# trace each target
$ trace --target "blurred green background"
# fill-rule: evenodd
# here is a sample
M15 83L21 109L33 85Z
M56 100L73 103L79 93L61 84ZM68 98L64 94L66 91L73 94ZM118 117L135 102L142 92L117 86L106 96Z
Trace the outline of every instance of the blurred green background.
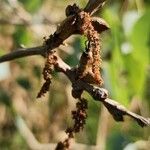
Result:
M40 56L33 56L15 60L5 63L0 64L0 150L20 150L33 149L31 144L25 136L23 131L25 125L40 143L56 143L64 138L65 134L64 131L68 126L72 124L71 115L71 110L75 109L76 100L71 97L71 85L67 78L61 74L54 74L50 91L45 97L37 100L36 96L43 82L42 75L42 69L44 65L44 59ZM150 0L108 0L105 6L95 15L105 19L110 26L110 30L101 35L102 43L102 55L103 61L102 68L102 72L104 80L104 87L109 90L110 97L124 105L132 111L146 117L150 116ZM87 0L23 0L0 0L0 56L10 52L20 47L30 47L42 45L43 41L43 37L47 37L55 31L58 25L65 17L65 9L68 4L76 3L83 9L86 4ZM123 123L119 123L115 122L102 105L94 101L87 93L83 93L89 102L88 116L87 123L84 130L80 133L76 135L76 142L88 145L98 145L100 150L150 150L150 128L140 128L137 123L127 117ZM59 46L58 52L65 62L72 66L77 65L81 53L84 49L84 38L79 36L73 36L66 40L67 46Z

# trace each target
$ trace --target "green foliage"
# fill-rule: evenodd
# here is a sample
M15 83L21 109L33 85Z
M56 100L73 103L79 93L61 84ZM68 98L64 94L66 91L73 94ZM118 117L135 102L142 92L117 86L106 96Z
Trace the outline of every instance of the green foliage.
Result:
M87 136L88 143L86 144L94 145L96 141L97 135L98 124L99 120L98 117L99 119L100 110L100 106L98 106L96 102L92 102L94 101L89 97L88 98L88 114L87 123L85 127L86 128Z
M36 65L33 67L33 72L34 76L38 78L39 79L40 79L42 75L41 74L42 70L40 66Z
M17 82L19 85L27 90L31 90L32 88L30 81L27 77L18 77L17 80Z
M40 7L43 1L44 0L20 0L18 1L22 2L26 9L31 13L33 13L37 11Z
M8 107L10 107L12 103L11 104L11 99L9 94L8 91L4 90L5 89L0 88L0 103L2 103L6 105Z
M17 47L21 45L21 44L25 45L29 45L32 41L32 34L31 36L30 31L29 33L25 27L23 27L19 26L21 27L16 27L16 31L13 35L13 39L14 39L17 46Z
M109 47L113 48L111 50L112 56L110 62L109 61L106 68L104 68L108 73L108 74L110 81L107 82L110 82L111 87L108 87L108 89L111 89L111 94L114 99L116 99L122 103L126 105L128 104L129 100L128 94L128 90L126 86L126 83L122 81L127 79L126 78L124 72L126 72L127 71L125 67L124 61L124 57L122 54L121 49L121 45L123 41L124 37L123 32L121 25L121 21L118 16L117 12L114 11L114 8L109 8L105 10L104 9L103 15L104 17L110 25L111 33L110 39L111 38L110 42L111 46Z
M147 77L146 70L148 69L149 61L149 52L150 48L148 44L149 44L150 26L150 21L149 19L150 11L146 12L142 15L142 16L136 23L133 28L131 35L131 43L133 47L133 52L131 53L132 61L129 67L129 71L131 79L130 77L129 79L132 87L133 87L133 91L140 96L144 95L143 94L144 83ZM136 71L138 74L139 75L135 75Z
M6 52L2 49L0 49L0 56L4 55L5 53Z
M72 45L74 49L74 53L72 55L68 55L66 58L65 63L66 61L69 65L74 66L78 65L79 57L78 59L79 54L83 51L83 49L85 46L85 38L77 38L73 44L74 45Z
M120 133L121 132L117 130L113 130L110 136L109 138L108 136L107 150L116 150L117 149L122 150L127 143L131 142L128 138L124 138L126 137Z
M149 78L150 72L149 73L150 59L150 19L149 20L150 13L150 9L145 10L141 15L138 14L139 18L132 25L130 32L125 33L125 30L123 26L123 18L125 14L132 15L130 10L126 10L121 18L118 14L119 10L114 6L115 2L111 7L107 7L103 12L103 16L107 21L110 25L111 29L111 35L108 41L110 45L109 48L111 47L111 56L110 61L106 60L104 68L104 72L106 72L105 76L107 76L106 86L109 90L112 96L112 98L117 100L128 107L129 107L131 100L135 98L135 97L139 100L143 100L142 102L144 105L144 100L147 100L148 105L149 103L149 82L150 82ZM120 134L119 128L112 132L112 129L110 135L108 139L108 150L115 149L123 149L124 146L123 143L133 142L141 138L144 134L142 130L134 123L130 123L132 128L127 133L126 137ZM126 50L125 52L123 48L124 44L127 44ZM130 24L130 19L129 17L127 25ZM146 99L144 98L145 93L147 95ZM147 106L150 108L150 105ZM132 141L129 140L132 139ZM133 3L132 6L133 8Z
M15 150L13 149L20 150L18 149L24 150L28 149L28 148L24 140L20 135L17 131L16 133L16 129L13 129L11 136L2 135L4 136L0 135L0 148L3 150ZM14 133L16 134L13 134Z
M104 11L103 15L110 25L111 29L111 35L112 41L110 41L111 47L112 47L111 54L112 52L112 57L109 63L107 68L106 68L109 73L110 82L111 88L111 93L114 99L116 99L122 103L126 105L128 105L130 101L129 100L136 95L137 96L141 98L142 98L144 88L144 84L146 80L147 77L147 73L145 73L148 68L149 62L149 44L150 22L148 18L150 14L147 10L137 21L133 27L130 34L128 37L125 35L122 27L121 21L116 11L114 11L114 7L105 10ZM127 44L128 43L130 47L129 52L125 53L122 49L123 43L125 39Z

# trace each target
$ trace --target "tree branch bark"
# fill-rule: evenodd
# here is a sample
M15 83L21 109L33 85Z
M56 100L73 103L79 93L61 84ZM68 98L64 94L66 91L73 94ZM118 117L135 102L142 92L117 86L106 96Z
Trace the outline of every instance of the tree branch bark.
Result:
M88 92L93 98L95 100L102 102L104 105L108 110L116 121L124 121L124 115L127 115L131 117L136 120L139 125L143 127L145 126L149 126L150 124L150 120L149 118L145 118L129 111L123 106L115 101L108 98L108 94L107 90L92 85L81 80L76 81L76 73L74 68L70 68L65 62L63 62L59 56L55 56L58 58L57 63L56 65L55 63L55 68L58 72L62 72L68 77L72 84L73 88L80 90L84 90ZM53 35L50 35L49 39L45 41L47 42L45 46L42 46L30 48L26 48L20 49L11 53L0 57L0 63L3 62L12 60L18 58L35 55L41 55L45 56L46 52L48 52L60 46L67 38L76 33L75 19L76 19L74 15L71 15L65 19L57 30ZM95 11L100 8L100 7L105 0L90 0L86 7L85 8L86 11L92 14Z
M0 63L7 62L5 61L10 61L16 59L24 57L36 55L40 55L44 56L46 51L46 47L44 46L40 46L38 47L26 48L22 48L15 50L8 54L4 55L0 57Z
M90 94L93 98L93 100L99 101L102 102L107 109L116 121L124 121L124 116L126 115L132 118L142 127L146 126L150 126L150 118L145 118L130 111L122 105L114 100L108 98L108 91L105 89L97 87L82 81L81 80L77 81L75 79L76 74L74 70L70 68L67 64L63 62L59 56L57 56L58 58L58 62L56 66L57 71L62 72L68 77L71 82L73 87L78 88L78 90L84 90Z
M0 63L7 61L8 61L19 58L34 55L45 55L45 52L48 50L52 50L60 46L63 42L64 41L69 37L74 34L75 34L76 27L74 26L75 18L74 16L68 16L60 25L57 29L55 33L48 38L50 39L47 39L47 43L49 46L48 48L45 44L45 46L42 46L30 48L22 48L12 52L13 53L7 54L5 55L0 57ZM84 10L87 12L91 13L97 11L104 1L107 1L105 0L89 0L89 1Z

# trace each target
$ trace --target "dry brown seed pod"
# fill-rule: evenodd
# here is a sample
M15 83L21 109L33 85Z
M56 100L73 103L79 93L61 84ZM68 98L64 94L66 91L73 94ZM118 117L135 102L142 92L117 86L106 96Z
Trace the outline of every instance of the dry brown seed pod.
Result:
M92 17L92 24L94 28L98 33L102 33L102 32L107 30L110 29L110 28L107 22L103 19L99 17Z

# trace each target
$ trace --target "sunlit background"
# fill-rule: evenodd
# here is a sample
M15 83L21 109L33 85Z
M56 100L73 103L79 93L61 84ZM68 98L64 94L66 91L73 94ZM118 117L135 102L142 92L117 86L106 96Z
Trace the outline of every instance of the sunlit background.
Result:
M71 115L71 110L75 109L76 100L71 97L71 85L68 79L62 74L54 73L50 92L44 97L40 99L36 99L37 94L43 82L42 75L42 71L44 64L44 59L40 56L33 56L15 60L0 64L0 150L23 150L40 148L42 145L46 148L45 144L52 143L56 143L65 138L65 129L72 124ZM110 26L110 30L101 34L102 48L102 56L103 60L102 67L102 71L104 82L104 87L109 90L110 97L124 105L132 111L146 117L150 117L150 0L108 0L105 6L96 15L105 19ZM76 3L83 9L88 0L0 0L0 56L13 51L21 47L29 47L38 46L43 44L43 37L47 37L54 32L59 24L65 17L65 9L68 4ZM150 128L140 128L137 123L127 117L125 118L125 122L119 123L114 121L105 108L98 102L93 101L91 97L86 93L83 95L88 99L89 105L87 122L84 130L76 135L76 142L88 145L89 150L91 145L99 145L100 150L150 150ZM57 51L64 61L70 65L75 67L78 63L79 57L84 48L85 38L78 36L73 36L66 40L67 46L60 46Z

